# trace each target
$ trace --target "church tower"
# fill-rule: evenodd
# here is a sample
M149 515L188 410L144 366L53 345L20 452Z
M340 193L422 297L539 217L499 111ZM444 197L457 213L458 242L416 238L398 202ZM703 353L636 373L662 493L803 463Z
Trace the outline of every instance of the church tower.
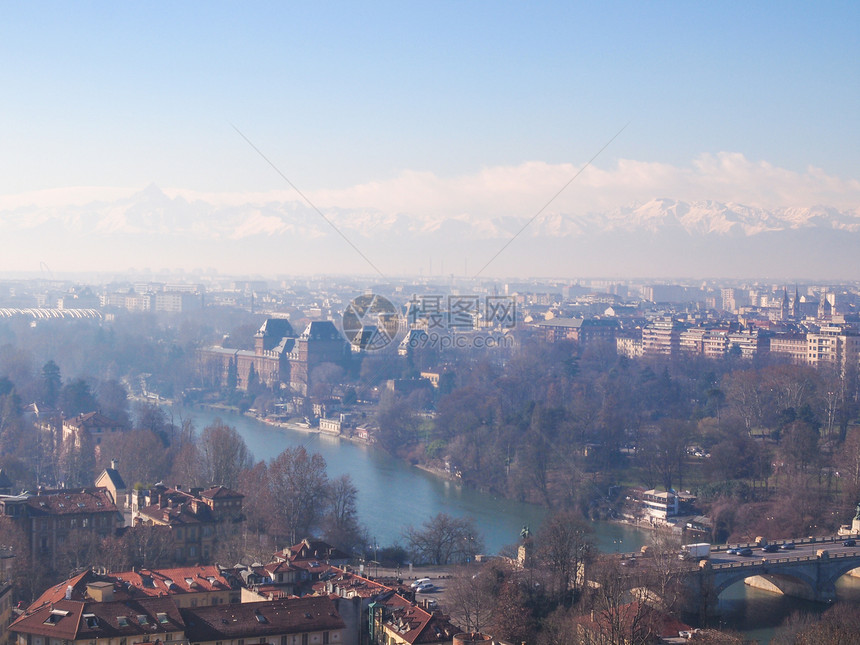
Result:
M798 288L796 283L794 299L792 303L792 312L791 316L794 321L800 321L801 317L800 310L800 300Z
M825 290L822 295L819 305L818 312L818 316L819 320L830 320L832 316L832 307Z

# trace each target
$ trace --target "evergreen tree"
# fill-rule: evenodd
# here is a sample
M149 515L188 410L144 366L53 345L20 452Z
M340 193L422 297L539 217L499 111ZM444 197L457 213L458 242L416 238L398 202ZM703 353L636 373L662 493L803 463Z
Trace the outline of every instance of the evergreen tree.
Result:
M62 384L59 366L53 360L49 360L42 368L39 397L39 403L45 406L53 408L57 406Z

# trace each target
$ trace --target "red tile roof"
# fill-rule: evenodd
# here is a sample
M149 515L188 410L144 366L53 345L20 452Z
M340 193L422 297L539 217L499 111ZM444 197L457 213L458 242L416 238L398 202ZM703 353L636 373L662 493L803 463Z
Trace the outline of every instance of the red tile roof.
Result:
M64 424L74 427L81 428L122 428L122 424L113 420L98 412L88 412L90 413L81 414L71 419L65 419Z
M398 637L411 644L437 643L451 640L454 634L460 631L449 621L447 617L439 613L430 613L407 600L401 596L394 594L385 603L387 610L384 625L390 630L396 632Z
M186 636L190 642L200 642L264 637L270 635L344 629L345 624L330 597L309 596L301 598L281 599L270 601L190 608L182 610L188 625Z
M693 628L677 620L668 614L638 601L634 601L605 612L596 611L591 614L577 617L573 621L591 632L608 633L610 616L617 614L620 618L622 629L630 630L635 628L645 633L662 638L678 636L679 631L689 631ZM626 623L626 627L622 626Z
M44 491L27 499L27 503L34 516L45 515L61 515L117 512L117 508L106 490L102 488L88 488L90 489L58 490Z
M242 498L245 496L240 493L222 486L216 486L200 492L200 498L218 499L227 498Z
M74 600L62 600L37 607L32 606L10 626L10 630L28 634L34 634L63 640L94 639L158 635L185 629L185 624L176 604L171 598L144 598L135 600L101 602L86 602Z
M143 569L109 574L107 577L127 582L145 595L157 597L166 594L181 594L226 591L234 587L232 582L221 573L217 566L195 566L159 569Z

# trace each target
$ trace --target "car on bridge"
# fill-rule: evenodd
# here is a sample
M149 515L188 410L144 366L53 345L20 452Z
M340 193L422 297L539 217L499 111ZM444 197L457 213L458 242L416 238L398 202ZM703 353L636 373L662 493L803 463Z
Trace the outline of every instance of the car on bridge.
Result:
M763 546L761 550L766 553L774 553L778 551L779 550L779 546L775 544L769 544L765 546Z
M796 546L792 543L786 543L779 546L780 550L794 550Z
M856 540L852 538L853 539L848 539L843 542L843 546L848 547L855 547L856 545Z
M737 550L737 554L741 556L748 557L753 555L753 552L751 548L745 547L746 548L741 548Z

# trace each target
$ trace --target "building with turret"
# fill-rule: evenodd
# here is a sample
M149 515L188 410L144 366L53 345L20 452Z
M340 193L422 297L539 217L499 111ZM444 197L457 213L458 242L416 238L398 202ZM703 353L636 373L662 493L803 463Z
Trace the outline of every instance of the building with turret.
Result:
M207 348L199 351L200 369L205 380L218 387L230 384L231 379L235 380L235 388L245 390L255 382L272 389L289 388L298 395L305 396L309 393L314 369L325 363L344 365L350 354L349 346L335 325L330 321L314 321L309 323L301 334L297 335L286 318L270 318L265 321L255 335L253 351L218 347Z

